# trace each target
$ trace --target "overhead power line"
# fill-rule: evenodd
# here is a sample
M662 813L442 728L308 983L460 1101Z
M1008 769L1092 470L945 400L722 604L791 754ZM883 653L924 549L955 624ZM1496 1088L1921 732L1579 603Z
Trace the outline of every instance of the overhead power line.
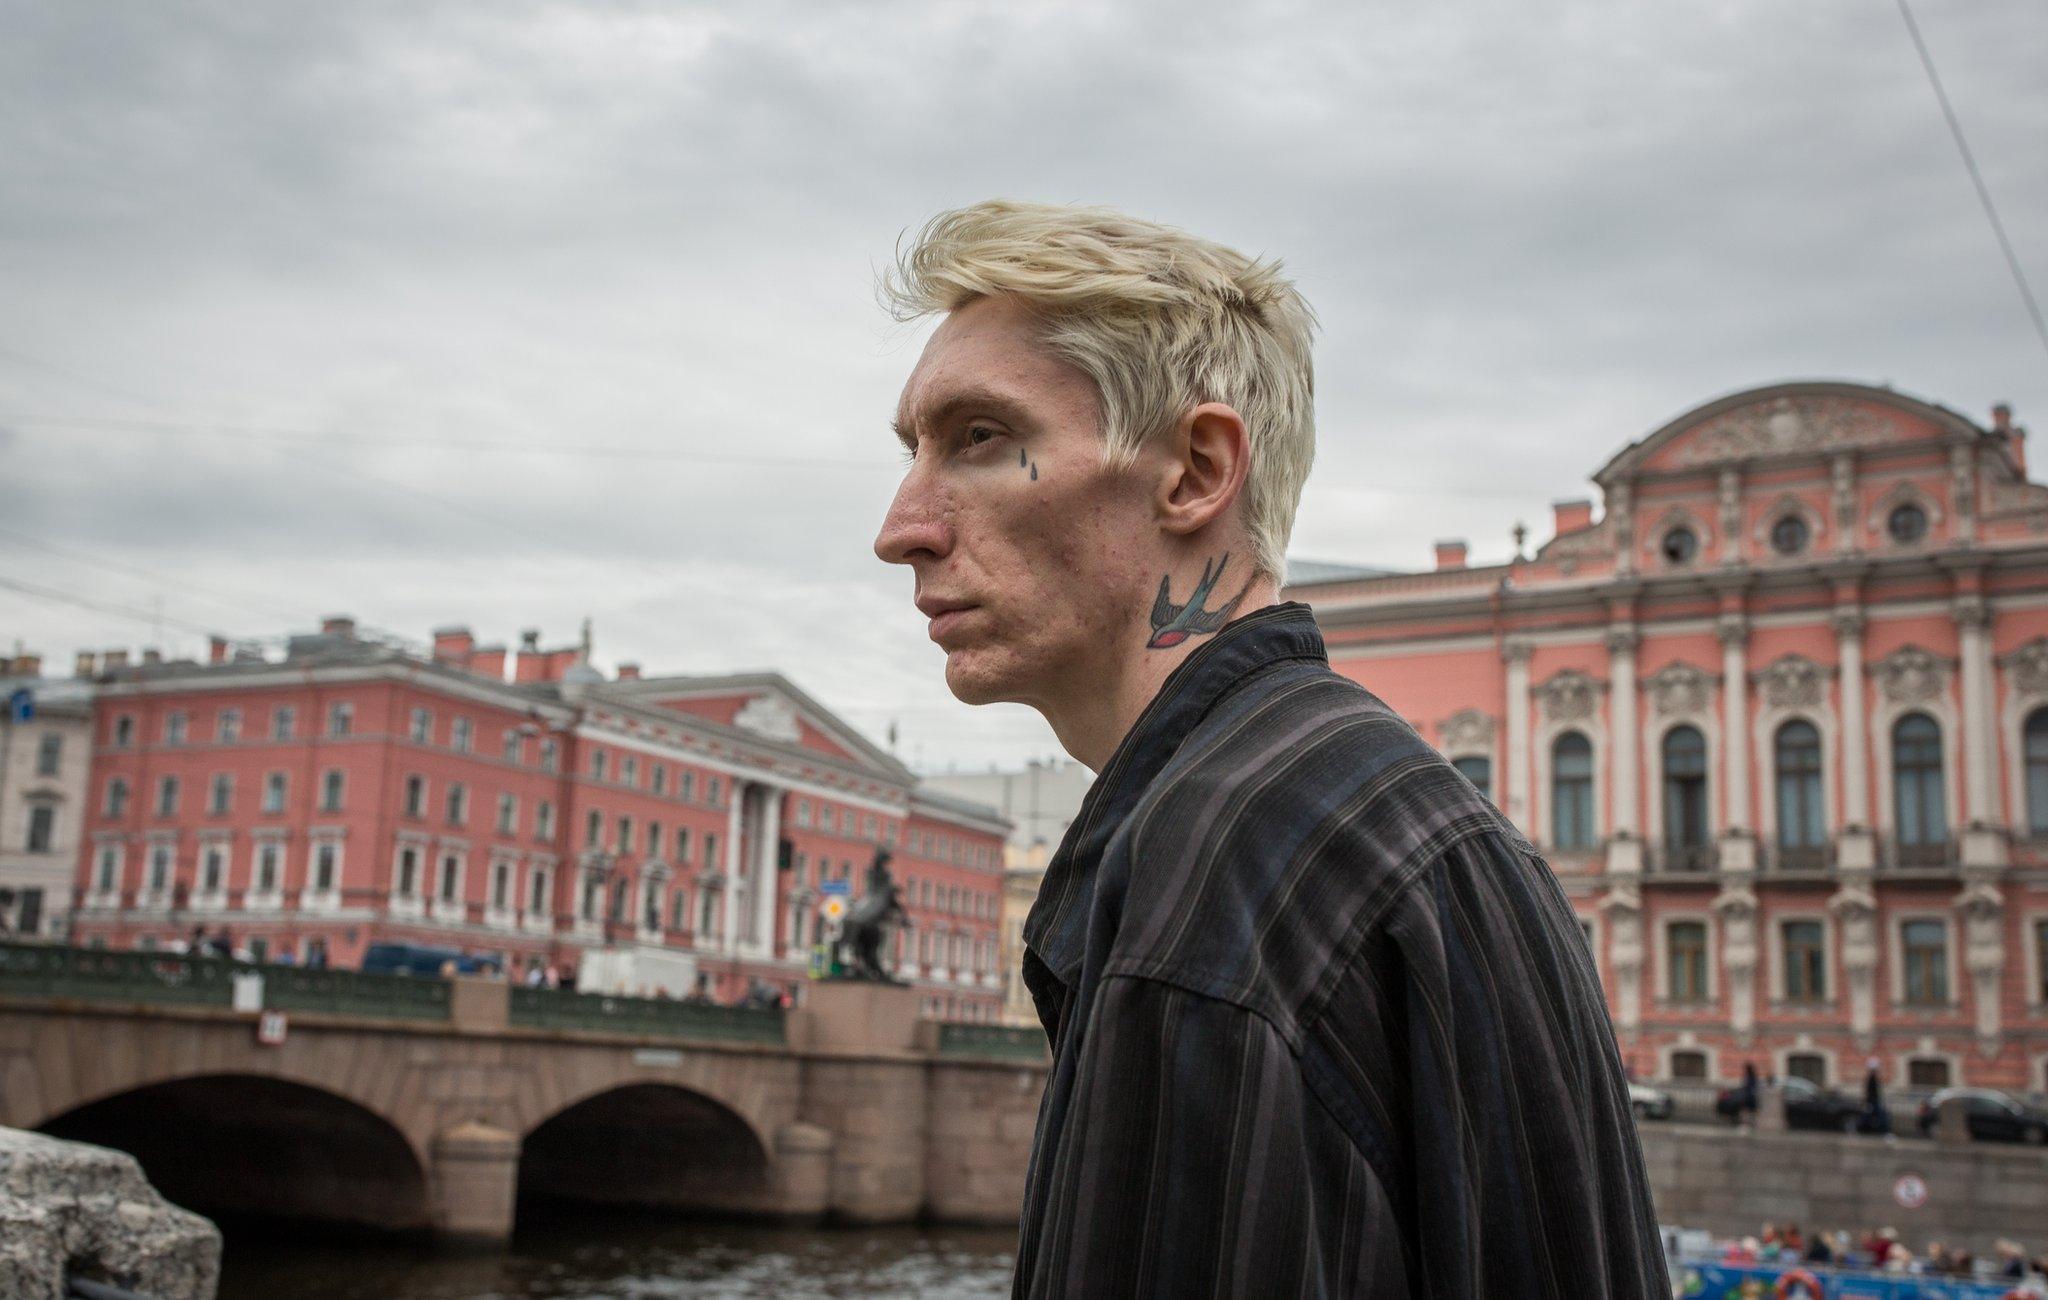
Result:
M85 597L0 575L0 588L41 599L159 626L170 625L201 636L220 635L219 629L181 619L154 611Z
M2048 327L2004 226L1937 71L1934 61L1906 0L1897 0L1898 7L1972 182L2044 352L2048 352Z

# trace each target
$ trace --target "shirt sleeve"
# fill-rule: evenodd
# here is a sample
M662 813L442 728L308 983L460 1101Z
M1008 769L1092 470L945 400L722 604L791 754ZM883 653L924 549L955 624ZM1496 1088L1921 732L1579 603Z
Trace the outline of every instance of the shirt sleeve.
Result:
M1020 1245L1017 1293L1029 1297L1118 1296L1405 1297L1409 1294L1399 1236L1386 1198L1368 1165L1307 1089L1292 1051L1266 1020L1237 1006L1146 978L1107 978L1076 1050L1068 1113L1050 1118L1058 1137L1034 1172L1044 1209Z

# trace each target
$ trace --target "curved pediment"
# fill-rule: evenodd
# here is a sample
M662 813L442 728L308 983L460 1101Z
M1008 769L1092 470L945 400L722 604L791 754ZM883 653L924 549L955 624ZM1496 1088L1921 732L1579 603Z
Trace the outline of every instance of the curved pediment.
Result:
M1923 441L1937 442L1956 435L1990 436L1954 411L1883 388L1844 382L1807 381L1778 384L1726 396L1689 411L1615 455L1594 477L1603 484L1645 473L1684 471L1749 461Z

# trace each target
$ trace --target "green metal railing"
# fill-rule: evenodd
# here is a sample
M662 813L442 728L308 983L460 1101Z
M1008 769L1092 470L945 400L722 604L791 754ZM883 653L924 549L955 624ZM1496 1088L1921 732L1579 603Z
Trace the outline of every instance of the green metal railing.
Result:
M264 979L264 1006L269 1009L353 1016L445 1021L450 1017L451 985L447 980L345 970L266 966L259 969Z
M786 1040L783 1012L779 1008L753 1009L681 1001L581 993L568 990L517 986L510 988L509 1022L514 1026L544 1029L591 1030L636 1035L782 1045Z
M176 1005L229 1006L232 1000L232 979L239 966L230 960L148 951L120 951L0 942L0 995L141 1002Z
M1046 1035L1038 1028L951 1022L942 1022L938 1028L938 1054L949 1056L995 1057L1042 1062L1049 1056Z

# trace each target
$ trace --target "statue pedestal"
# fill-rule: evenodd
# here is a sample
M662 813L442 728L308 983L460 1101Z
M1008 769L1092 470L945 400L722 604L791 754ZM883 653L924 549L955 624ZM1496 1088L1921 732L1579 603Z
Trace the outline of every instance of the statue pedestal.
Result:
M911 1051L916 1045L919 994L912 987L871 981L843 980L821 980L810 983L803 1012L806 1027L803 1046L813 1049Z

